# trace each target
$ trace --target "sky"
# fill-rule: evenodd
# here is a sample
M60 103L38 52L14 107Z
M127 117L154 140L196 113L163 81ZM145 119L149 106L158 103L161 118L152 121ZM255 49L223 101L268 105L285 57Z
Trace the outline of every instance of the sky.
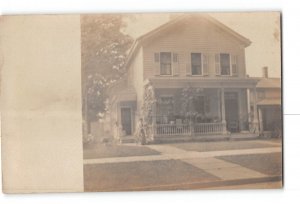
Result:
M230 28L247 38L252 42L250 46L245 49L247 74L252 77L262 77L262 67L268 66L269 73L269 77L281 77L281 50L280 48L281 44L280 40L281 36L280 29L280 14L277 12L247 12L243 13L208 13L213 17ZM136 18L131 18L127 19L127 28L125 28L125 32L135 38L154 29L159 26L169 21L171 15L167 14L134 14Z

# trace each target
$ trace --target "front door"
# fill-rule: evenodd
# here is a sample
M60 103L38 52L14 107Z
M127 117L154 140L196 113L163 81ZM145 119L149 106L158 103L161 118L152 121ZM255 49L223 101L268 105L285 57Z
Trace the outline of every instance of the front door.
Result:
M226 117L227 130L231 132L238 132L239 130L239 117L238 108L239 110L238 101L238 94L235 92L229 92L225 93L225 113Z
M132 133L132 129L131 112L131 108L121 108L121 120L122 128L125 133L125 135L131 135Z

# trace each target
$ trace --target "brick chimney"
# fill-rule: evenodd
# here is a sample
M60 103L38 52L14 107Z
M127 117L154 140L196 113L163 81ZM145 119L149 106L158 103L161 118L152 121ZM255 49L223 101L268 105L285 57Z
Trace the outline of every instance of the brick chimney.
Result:
M264 78L268 78L268 67L266 66L262 68L262 77Z

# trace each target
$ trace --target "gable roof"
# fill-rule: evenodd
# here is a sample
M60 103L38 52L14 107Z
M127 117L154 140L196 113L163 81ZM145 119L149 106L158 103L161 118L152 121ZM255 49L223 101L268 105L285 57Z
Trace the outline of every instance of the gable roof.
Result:
M229 34L236 39L242 44L246 47L250 45L251 41L243 36L239 34L227 26L218 21L212 17L208 14L183 14L166 23L147 33L143 35L142 35L135 40L129 52L127 59L124 66L128 66L135 55L137 51L144 42L148 39L154 37L162 32L167 30L171 28L179 23L183 22L188 19L192 17L201 18L211 23L220 29Z

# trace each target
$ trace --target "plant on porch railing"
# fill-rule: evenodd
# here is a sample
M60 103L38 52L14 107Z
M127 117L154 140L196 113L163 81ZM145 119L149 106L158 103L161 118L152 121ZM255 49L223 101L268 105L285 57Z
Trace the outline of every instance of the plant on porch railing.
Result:
M149 123L149 125L152 121L153 109L153 107L156 101L156 99L153 86L149 83L150 84L145 85L144 98L142 106L142 118L145 123Z
M136 132L137 141L151 141L152 139L152 137L150 128L150 124L152 124L154 108L154 104L156 103L156 99L154 89L151 83L147 83L149 84L145 85L144 96L143 103L141 108L141 112L142 114L140 119L142 123L142 126L138 126ZM143 130L143 134L139 134L142 132ZM141 137L146 137L144 138L139 138Z

